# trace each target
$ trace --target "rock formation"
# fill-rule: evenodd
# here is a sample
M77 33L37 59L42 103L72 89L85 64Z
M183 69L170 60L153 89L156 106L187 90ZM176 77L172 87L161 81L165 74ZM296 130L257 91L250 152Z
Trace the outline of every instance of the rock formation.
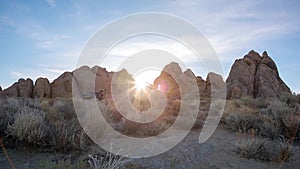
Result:
M103 90L109 97L111 94L112 86L119 92L124 91L124 86L128 87L129 82L133 81L132 76L124 69L118 72L109 72L104 68L97 66L90 68L86 66L83 66L71 72L66 72L61 75L51 83L45 78L38 78L33 86L32 79L20 79L9 88L2 90L0 86L0 98L13 97L22 97L55 98L60 97L67 98L72 96L72 80L74 85L81 95L88 93L93 94ZM283 93L291 93L290 90L280 77L277 67L274 61L268 56L267 52L263 52L262 56L252 50L241 59L237 59L232 66L229 76L226 81L227 89L227 99L238 99L245 96L260 97L258 98L276 97ZM201 76L197 76L189 69L183 72L178 63L173 62L165 66L165 67L159 76L155 80L153 84L153 88L161 90L165 92L167 97L173 99L180 99L181 95L181 91L187 91L194 90L191 86L196 86L202 98L209 98L212 93L212 84L214 88L215 93L224 88L223 78L219 75L213 73L209 73L205 81ZM180 91L178 83L182 85Z
M0 91L2 91L2 87L0 85Z
M73 96L72 95L72 73L70 72L65 72L56 79L50 84L52 94L51 97L53 98L62 97L64 98Z
M218 94L220 92L225 92L225 82L223 80L222 76L215 73L210 72L207 76L206 81L206 85L205 94L206 92L208 96L211 96L213 94Z
M197 86L200 94L200 97L210 97L211 93L212 85L214 86L215 92L217 92L222 89L224 89L225 82L223 80L222 76L219 75L214 73L209 73L206 79L206 81L201 78L200 76L196 77L193 72L189 69L183 72L182 71L178 63L173 63L173 62L169 64L164 68L162 73L155 79L154 84L155 88L157 89L159 88L166 93L169 98L176 99L180 99L180 95L181 95L178 83L182 84L181 85L181 90L187 92L191 92L192 88L192 86Z
M44 98L50 98L51 96L51 89L49 81L47 78L38 78L35 83L33 93L33 97Z
M33 89L33 82L32 80L28 78L29 79L20 79L10 87L2 91L1 90L0 96L1 94L1 98L10 97L22 97L26 98L28 97L32 97Z
M243 59L237 59L233 65L230 72L229 76L226 81L227 87L227 99L238 99L245 96L260 97L264 98L271 97L275 97L283 93L291 93L290 89L286 85L279 76L279 74L275 62L270 58L266 52L263 53L263 56L261 56L256 52L252 50L246 55L245 55Z

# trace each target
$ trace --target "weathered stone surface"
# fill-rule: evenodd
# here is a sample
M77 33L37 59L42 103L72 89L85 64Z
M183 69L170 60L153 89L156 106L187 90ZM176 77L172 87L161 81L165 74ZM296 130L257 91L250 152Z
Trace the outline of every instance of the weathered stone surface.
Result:
M44 98L50 98L51 96L51 89L49 81L47 78L38 78L36 81L34 86L33 97Z
M279 94L286 93L291 93L290 89L289 88L283 81L280 77L279 74L277 67L273 60L268 56L266 52L264 52L263 56L261 61L257 67L257 70L255 78L255 93L254 97L260 97L264 98L271 97L277 97L281 95Z
M224 92L225 82L223 80L222 76L212 72L211 72L207 75L206 82L206 90L205 92L210 96L213 94L211 93L218 94L220 92Z
M1 97L22 97L26 98L28 97L32 97L33 89L33 82L32 80L28 78L29 79L19 79L18 82L14 83L13 85L6 89L0 92Z
M255 78L256 66L258 63L260 58L259 54L253 51L251 51L246 55L245 55L243 59L237 59L234 63L229 74L229 76L226 81L227 89L227 98L233 98L233 89L235 89L235 91L234 92L238 90L240 91L240 97L247 96L253 96L254 92L254 82Z
M238 99L245 96L258 97L263 97L263 98L279 96L282 93L291 93L289 88L287 86L282 80L279 76L278 70L276 65L274 61L268 56L267 52L263 52L262 57L256 52L252 50L246 55L241 59L236 60L231 69L229 76L226 81L227 87L227 99Z
M92 71L96 74L96 78L95 83L96 91L100 91L100 90L104 89L105 91L108 95L111 94L111 83L114 73L115 72L109 72L104 68L98 67L100 66L96 66L92 68Z
M180 90L178 84L178 82L176 82L176 77L180 76L183 73L178 63L176 63L172 62L164 67L164 68L160 75L154 80L154 84L155 88L162 91L166 94L168 98L175 99L180 99L181 93L180 95Z
M60 97L67 98L72 96L72 73L70 72L64 72L63 74L53 81L50 85L52 94L51 96L52 98L56 98Z
M33 82L32 80L28 78L29 79L27 79L23 81L19 81L18 89L19 97L30 97L30 98L32 97L33 89Z

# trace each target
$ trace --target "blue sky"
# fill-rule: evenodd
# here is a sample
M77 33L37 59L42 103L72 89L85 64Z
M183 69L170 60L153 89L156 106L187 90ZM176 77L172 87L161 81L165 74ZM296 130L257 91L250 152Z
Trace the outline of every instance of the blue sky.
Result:
M121 17L131 14L142 12L163 12L178 16L193 24L206 36L213 46L221 60L226 77L235 59L243 57L251 48L261 53L266 50L277 64L282 78L293 91L300 93L300 80L299 76L300 70L300 22L299 18L300 4L299 0L281 1L261 1L257 0L249 1L219 1L187 1L183 0L139 1L89 1L66 0L62 1L48 0L32 1L0 0L0 53L1 59L0 86L6 88L19 79L29 77L34 80L38 77L48 77L51 81L63 72L73 70L80 53L86 42L94 33L106 24ZM192 65L191 69L197 69L197 65ZM114 68L103 64L110 70ZM197 74L204 75L196 71Z

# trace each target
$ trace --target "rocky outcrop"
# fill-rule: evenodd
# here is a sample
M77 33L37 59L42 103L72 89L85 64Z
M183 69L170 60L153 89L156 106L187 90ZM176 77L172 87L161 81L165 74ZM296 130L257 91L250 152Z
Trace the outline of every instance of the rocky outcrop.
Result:
M270 58L265 51L261 57L257 52L252 50L246 55L241 59L236 60L231 69L229 76L226 81L227 89L227 99L238 99L245 96L258 97L266 98L269 97L275 97L283 93L291 93L289 88L287 87L279 76L278 70L276 65L274 61Z
M109 72L104 68L98 67L100 66L96 66L92 68L92 70L96 75L95 85L96 91L105 90L107 94L110 94L111 92L111 83L114 73L115 72Z
M222 90L224 90L225 84L223 80L222 76L219 75L214 73L209 73L206 79L206 81L201 78L200 76L196 77L190 68L183 72L182 71L178 63L170 63L169 65L165 66L165 67L159 77L155 79L154 84L155 88L161 90L166 93L166 95L173 99L180 99L181 92L179 91L183 91L187 93L194 91L193 86L196 86L200 94L200 97L210 97L212 93L212 85L215 93L216 93ZM181 87L181 89L178 88Z
M83 66L71 72L65 72L51 83L45 78L38 78L33 86L32 79L21 79L10 87L2 91L0 86L0 98L11 97L27 97L50 98L56 98L61 97L65 98L72 97L72 89L75 85L81 95L90 94L91 96L100 91L104 91L105 95L111 96L112 88L120 92L125 91L124 87L128 87L128 85L134 85L132 82L133 80L131 75L124 69L118 72L109 72L104 68L97 66L90 68L86 66ZM274 61L268 56L267 52L264 52L261 57L257 52L252 50L241 59L237 59L232 66L229 76L226 81L227 89L227 99L238 99L245 96L260 97L265 98L278 96L282 93L291 93L290 90L280 77L277 67ZM213 92L224 91L224 85L223 78L219 75L213 73L209 73L205 81L201 76L195 76L195 75L190 68L183 72L178 63L173 62L165 66L165 67L159 76L155 79L151 88L162 90L168 98L175 99L181 99L181 95L182 91L189 92L196 89L192 88L196 85L201 97L208 98L212 96Z
M176 81L176 77L180 76L183 73L178 63L176 63L172 62L164 67L164 68L160 75L155 79L153 84L154 88L160 90L164 92L168 98L176 99L180 99L180 90L177 82ZM188 71L187 74L189 74Z
M33 97L44 98L50 98L51 96L51 89L49 81L47 78L38 78L35 83L33 93Z
M214 94L218 94L220 92L224 92L225 82L223 80L222 76L215 73L210 72L207 76L206 81L206 88L205 93L207 93L209 97L210 96L214 93Z
M65 72L56 79L50 84L52 94L51 96L52 98L56 98L60 97L67 98L72 96L72 73L70 72Z
M269 97L277 97L281 95L279 94L286 93L291 93L291 92L289 88L283 81L280 77L279 74L277 67L274 61L270 58L266 52L264 52L261 60L257 67L257 69L255 79L255 90L254 97L264 98Z
M2 91L2 87L0 85L0 91Z
M26 98L28 97L32 97L33 89L33 82L32 80L28 78L29 79L20 79L10 87L0 92L0 94L1 98L10 97L22 97Z

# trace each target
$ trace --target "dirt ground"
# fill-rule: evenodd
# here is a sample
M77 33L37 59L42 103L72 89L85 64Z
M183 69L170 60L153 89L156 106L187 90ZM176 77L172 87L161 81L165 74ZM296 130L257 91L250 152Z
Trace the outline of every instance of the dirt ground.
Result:
M130 159L122 168L126 169L128 168L167 169L228 169L272 169L276 168L291 169L295 169L300 168L300 150L298 144L294 144L293 149L293 155L288 162L274 163L242 158L234 151L237 140L236 134L228 130L223 127L219 127L211 137L209 140L202 144L198 143L199 134L201 130L194 130L189 133L187 137L176 146L174 148L163 154L153 157L141 159ZM44 153L25 150L8 149L7 151L10 159L16 168L26 169L27 168L37 168L43 162L48 161L55 162L68 160L72 162L79 158L86 158L86 155L67 154L53 153ZM0 169L7 169L11 168L7 159L2 151L0 154Z

